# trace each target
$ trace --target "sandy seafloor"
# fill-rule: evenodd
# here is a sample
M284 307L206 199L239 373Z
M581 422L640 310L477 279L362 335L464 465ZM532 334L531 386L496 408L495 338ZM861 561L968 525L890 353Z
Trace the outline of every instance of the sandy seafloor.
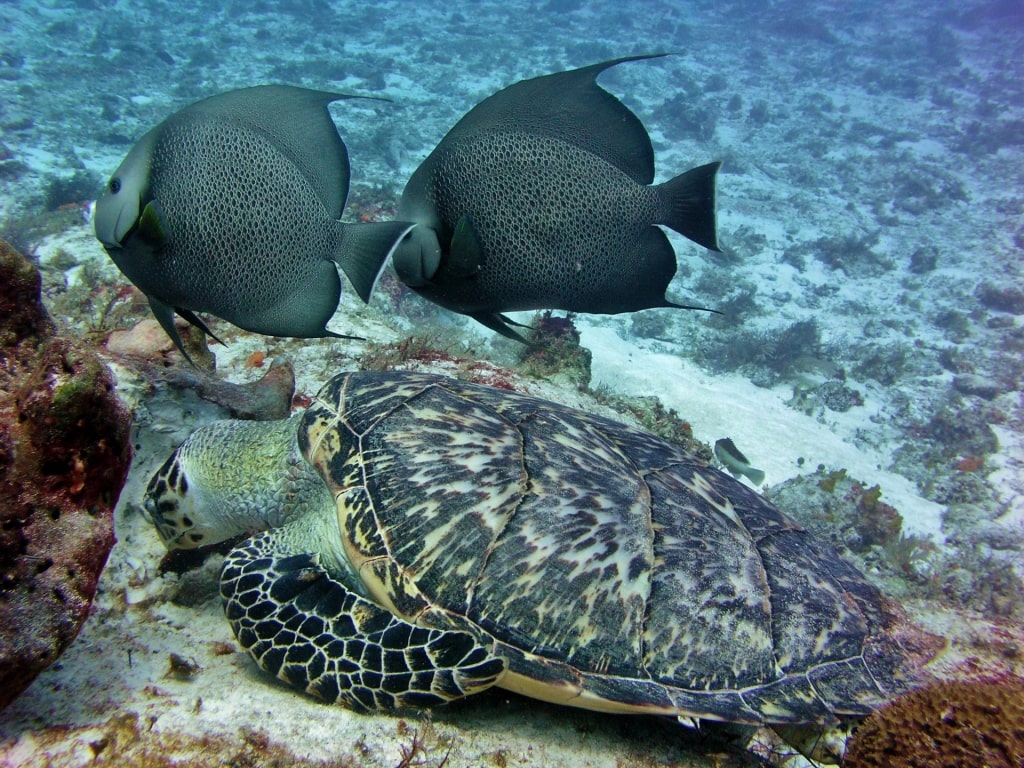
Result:
M905 532L931 538L932 562L918 565L915 585L895 584L882 567L868 573L902 600L913 620L951 640L935 674L948 677L980 669L1021 672L1024 517L1023 317L993 300L1020 290L1024 239L1024 15L1021 2L794 2L438 3L233 2L213 4L56 1L0 4L0 231L42 263L48 305L70 333L89 334L103 354L107 326L89 302L122 280L74 209L116 167L134 140L173 110L224 89L274 81L390 98L392 103L348 101L332 108L352 156L354 182L364 199L388 201L448 128L479 99L518 79L634 53L672 51L670 58L619 66L600 81L634 109L651 132L660 182L694 165L722 158L718 205L722 255L710 254L672 234L681 265L669 298L728 310L726 318L658 309L627 317L578 316L583 345L593 352L591 387L630 397L655 394L706 442L730 435L773 486L823 465L875 486L903 517ZM157 573L163 548L137 509L146 478L192 427L221 415L214 405L149 386L110 355L123 395L136 411L136 461L117 511L117 537L92 614L72 648L0 717L0 762L9 765L81 765L189 757L201 764L239 763L239 750L342 764L395 766L417 732L428 747L405 764L440 765L713 765L674 724L577 712L493 693L434 714L432 719L369 717L318 704L263 677L234 646L215 594L216 563L182 577ZM357 366L368 351L416 333L462 358L516 369L515 346L412 298L396 307L379 295L365 308L348 292L331 328L369 341L284 341L213 326L229 346L216 348L218 376L246 382L263 372L246 364L255 351L295 363L299 391L312 394L330 374ZM612 412L562 379L520 378L525 390L603 413ZM839 380L863 402L843 411L793 396ZM802 349L787 348L780 331L812 319L818 334ZM966 582L945 583L941 569L968 553L977 560ZM201 670L186 681L167 674L171 652L196 661ZM1006 591L989 602L978 597L989 566ZM121 312L114 323L129 326L143 315Z

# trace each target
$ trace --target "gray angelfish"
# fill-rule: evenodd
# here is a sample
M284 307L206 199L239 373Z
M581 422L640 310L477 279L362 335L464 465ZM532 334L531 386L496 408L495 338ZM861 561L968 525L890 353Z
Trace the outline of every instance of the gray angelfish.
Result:
M715 178L719 162L700 166L664 183L654 186L654 154L648 133L634 113L595 82L601 72L617 64L657 56L634 56L522 81L495 93L472 109L450 131L410 178L399 204L398 217L417 223L396 250L392 261L399 277L411 288L437 304L472 317L496 331L522 341L501 312L546 308L592 313L618 313L656 307L697 308L674 304L664 294L677 269L676 255L660 225L667 226L708 249L717 250L715 211Z
M173 321L174 312L213 336L195 312L211 313L249 331L278 336L309 337L338 336L324 327L337 309L341 291L340 266L362 299L367 302L384 263L410 224L399 222L349 224L339 221L348 194L350 170L347 150L326 108L331 101L355 97L288 86L258 86L219 94L183 108L146 133L127 155L107 185L95 208L95 234L119 268L148 298L154 314L180 351L185 353Z
M714 448L714 455L727 469L735 477L745 476L756 486L760 486L765 480L765 471L752 467L747 458L735 445L731 438L723 438L716 441Z

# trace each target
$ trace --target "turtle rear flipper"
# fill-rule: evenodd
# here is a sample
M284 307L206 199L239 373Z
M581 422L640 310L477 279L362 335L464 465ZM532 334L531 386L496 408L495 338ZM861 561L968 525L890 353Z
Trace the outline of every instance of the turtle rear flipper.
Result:
M226 613L237 640L261 668L293 686L330 703L342 703L359 711L387 710L433 706L482 691L495 683L505 671L505 660L495 657L468 632L422 628L410 623L351 591L325 571L315 554L279 555L273 541L282 528L249 538L227 556L221 575L220 587Z

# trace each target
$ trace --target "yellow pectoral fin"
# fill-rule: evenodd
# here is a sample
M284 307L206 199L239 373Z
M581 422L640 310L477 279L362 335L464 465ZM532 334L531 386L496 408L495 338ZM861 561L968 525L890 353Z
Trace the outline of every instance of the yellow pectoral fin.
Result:
M164 220L159 208L157 201L153 200L146 205L139 219L137 234L141 240L157 251L161 250L166 244L167 240Z

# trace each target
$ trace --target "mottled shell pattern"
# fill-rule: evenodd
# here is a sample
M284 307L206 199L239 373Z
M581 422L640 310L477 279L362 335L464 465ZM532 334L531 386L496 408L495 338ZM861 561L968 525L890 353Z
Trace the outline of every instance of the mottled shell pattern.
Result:
M622 424L529 396L425 374L359 373L340 375L327 384L305 414L299 429L299 446L336 496L343 547L375 602L420 626L467 631L509 663L501 686L546 700L609 711L658 713L753 723L826 722L838 715L864 715L896 685L892 676L901 656L885 632L888 621L880 594L851 566L747 486L673 444Z

